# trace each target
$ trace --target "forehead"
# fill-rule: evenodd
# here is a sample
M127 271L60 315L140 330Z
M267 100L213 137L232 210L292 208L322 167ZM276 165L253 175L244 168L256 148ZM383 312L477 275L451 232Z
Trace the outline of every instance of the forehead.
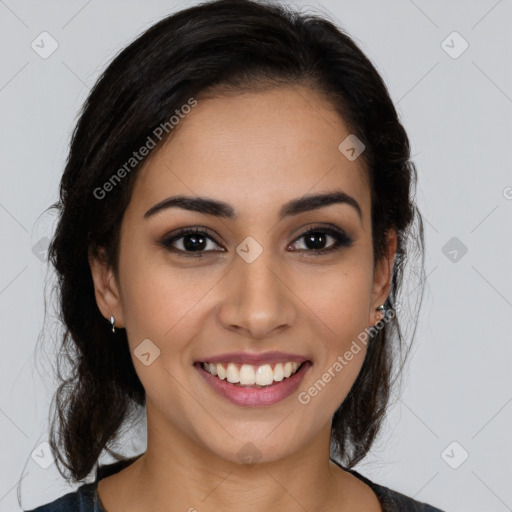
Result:
M250 213L256 208L275 213L286 200L317 192L340 189L356 198L363 210L369 207L370 193L366 174L361 158L351 161L344 156L338 147L350 134L349 129L330 103L316 91L304 87L286 86L255 93L229 94L197 99L197 105L181 119L168 140L145 164L136 181L132 197L133 207L142 210L170 195L179 194L208 196L232 203L237 211Z

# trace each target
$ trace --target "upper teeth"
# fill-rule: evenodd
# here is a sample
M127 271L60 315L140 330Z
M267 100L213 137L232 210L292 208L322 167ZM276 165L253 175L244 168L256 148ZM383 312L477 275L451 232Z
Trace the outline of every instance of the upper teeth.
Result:
M203 367L211 374L218 377L222 380L226 379L229 383L239 383L242 385L258 385L263 386L272 384L275 380L277 382L289 377L297 371L300 365L298 362L286 362L285 364L277 363L273 369L270 364L266 364L259 366L254 366L246 364L240 365L233 363L228 363L227 367L221 363L203 363Z

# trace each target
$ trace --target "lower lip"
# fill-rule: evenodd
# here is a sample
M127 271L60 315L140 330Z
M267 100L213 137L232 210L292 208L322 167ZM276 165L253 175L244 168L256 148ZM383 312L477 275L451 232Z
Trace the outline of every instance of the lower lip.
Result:
M248 407L267 406L275 404L290 396L297 388L300 384L307 370L312 366L311 362L305 361L296 373L290 377L275 383L268 387L257 388L249 387L239 387L234 385L211 374L202 367L202 363L195 363L194 365L208 384L220 395L224 397L234 404L239 406Z

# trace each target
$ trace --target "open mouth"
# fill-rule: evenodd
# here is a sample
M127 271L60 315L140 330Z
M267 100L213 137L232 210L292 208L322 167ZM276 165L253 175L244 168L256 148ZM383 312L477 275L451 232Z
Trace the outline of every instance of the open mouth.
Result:
M212 363L204 362L199 364L207 372L221 380L224 380L237 387L246 388L267 388L288 379L297 373L305 363L290 362L282 363L273 363L261 365L256 365L232 363Z
M232 362L222 363L194 362L194 365L205 382L218 394L237 406L244 407L259 407L275 405L289 397L297 390L312 364L309 359L302 362L294 362L259 364L252 365Z

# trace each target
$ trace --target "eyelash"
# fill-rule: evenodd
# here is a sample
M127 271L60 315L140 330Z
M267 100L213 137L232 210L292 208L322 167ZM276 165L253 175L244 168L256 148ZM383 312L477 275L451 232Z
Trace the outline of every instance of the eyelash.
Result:
M315 256L322 256L352 245L353 240L346 235L343 231L337 228L331 228L323 226L315 226L300 234L291 245L305 236L315 233L319 233L326 234L334 238L336 242L326 249L300 249L299 252L314 253ZM220 250L208 251L185 251L181 249L177 249L171 245L178 240L189 234L198 234L205 235L209 240L213 241L216 245L220 245L215 239L208 228L182 228L175 233L170 237L165 238L159 243L162 247L180 256L197 258L202 257L206 254L212 252L225 252Z

